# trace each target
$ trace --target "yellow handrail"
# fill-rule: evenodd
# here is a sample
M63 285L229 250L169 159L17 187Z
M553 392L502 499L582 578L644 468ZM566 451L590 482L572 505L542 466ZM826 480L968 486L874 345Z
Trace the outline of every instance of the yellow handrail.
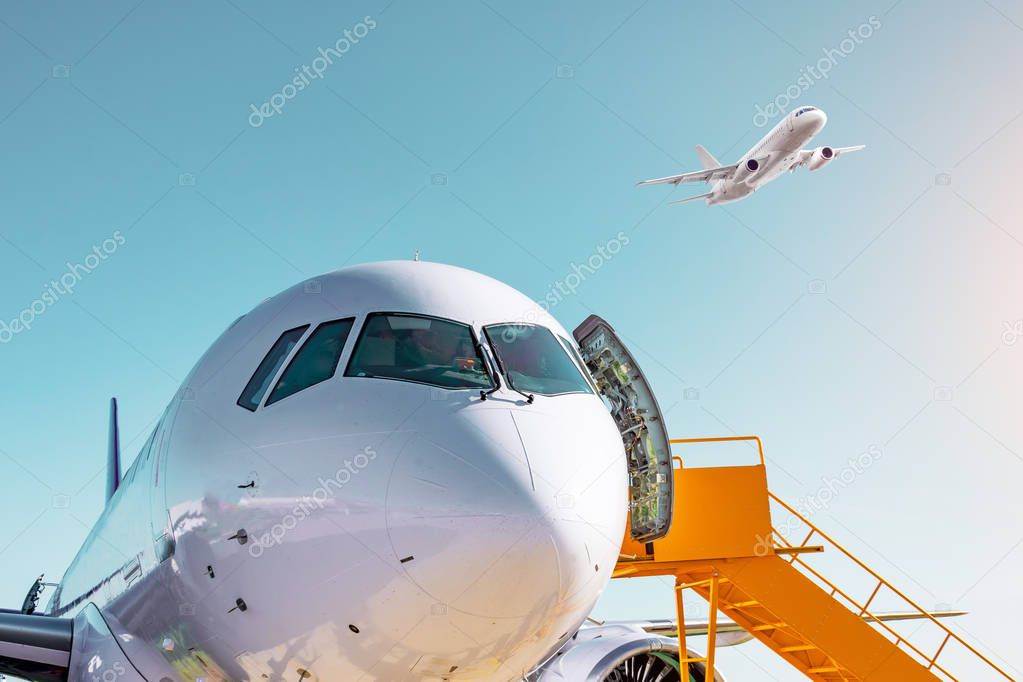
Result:
M702 443L725 442L748 441L755 441L758 447L759 456L761 465L765 465L765 460L762 441L759 436L753 435L749 436L714 437L698 438L672 439L668 442L672 444L687 444Z
M1014 681L1007 673L935 618L928 612L857 558L850 552L773 493L768 492L769 497L779 504L808 527L811 531L807 539L814 534L818 535L837 549L879 582L867 604L861 605L804 561L798 555L794 555L793 563L797 562L826 584L836 592L841 595L856 607L861 609L861 615L865 615L896 637L896 645L904 643L930 665L955 680L954 676L940 665L935 662L950 638L962 645L1007 680ZM905 640L892 629L871 613L867 608L882 585L886 587L947 634L937 651L932 657L928 657L916 647ZM772 529L778 539L787 546L793 546L776 529Z
M872 613L864 608L851 596L830 581L806 562L796 557L800 565L818 579L832 588L831 596L839 595L855 607L860 608L860 617L865 616L895 637L896 646L904 644L921 658L926 661L953 680L958 679L944 668L927 657L925 653L905 639L889 625L878 618Z

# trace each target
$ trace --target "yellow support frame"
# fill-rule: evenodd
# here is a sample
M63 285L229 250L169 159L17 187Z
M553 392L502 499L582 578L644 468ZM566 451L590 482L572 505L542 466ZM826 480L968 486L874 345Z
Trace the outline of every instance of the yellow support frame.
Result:
M683 681L689 681L689 663L704 662L706 668L705 679L714 680L718 605L719 575L715 569L711 578L691 583L682 583L677 577L675 587L677 621L680 625L677 634L682 677ZM708 640L707 652L705 657L689 657L685 629L681 624L685 624L683 597L683 590L695 587L706 584L709 588L709 612L707 636Z
M682 458L674 455L674 510L669 534L651 543L636 543L627 532L613 578L673 575L678 629L677 636L683 680L688 680L690 664L704 663L708 679L713 681L719 609L812 679L841 679L900 680L935 679L934 670L953 680L958 679L937 661L951 641L959 644L991 670L1010 682L1013 678L767 489L766 464L762 441L758 436L671 439L673 445L749 441L756 443L759 462L748 466L685 468ZM945 633L933 655L924 654L869 610L881 590L886 588ZM862 603L825 577L803 558L827 549L837 550L876 580L872 593ZM707 654L703 657L690 657L686 642L683 591L691 588L708 601L710 607ZM809 528L807 535L796 545L790 543L772 526L771 502L778 504ZM860 652L885 652L886 670L873 670ZM788 603L793 621L775 615L786 611ZM878 626L893 639L884 639L870 624ZM773 607L761 603L760 599L772 599ZM822 590L809 576L828 586ZM816 537L822 544L807 544ZM814 608L814 618L804 616ZM833 615L825 618L821 609Z

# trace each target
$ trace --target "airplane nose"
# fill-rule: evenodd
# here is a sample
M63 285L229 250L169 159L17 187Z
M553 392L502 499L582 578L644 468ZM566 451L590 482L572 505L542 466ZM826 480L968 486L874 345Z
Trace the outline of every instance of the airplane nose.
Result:
M510 412L503 410L486 410L470 419L458 419L458 428L441 433L421 433L406 446L391 477L387 506L387 525L393 548L410 578L440 606L487 618L528 617L540 605L557 603L562 586L556 544L558 530L537 497L528 460Z
M604 413L609 430L599 427L580 437L587 424L572 425L552 416L504 409L480 409L472 415L446 419L444 430L421 432L409 442L398 459L390 481L387 502L387 525L392 547L408 577L432 600L431 614L444 613L455 627L473 627L473 641L499 659L529 640L541 650L570 628L578 626L603 588L619 551L626 513L626 486L620 436ZM608 460L618 457L617 466L608 467Z

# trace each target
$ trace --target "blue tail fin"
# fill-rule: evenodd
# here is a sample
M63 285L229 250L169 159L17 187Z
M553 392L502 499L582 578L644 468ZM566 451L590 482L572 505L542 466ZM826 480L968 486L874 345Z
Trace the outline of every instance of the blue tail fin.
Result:
M106 484L106 502L110 500L118 489L121 479L119 433L117 403L116 398L111 398L108 443L107 475Z

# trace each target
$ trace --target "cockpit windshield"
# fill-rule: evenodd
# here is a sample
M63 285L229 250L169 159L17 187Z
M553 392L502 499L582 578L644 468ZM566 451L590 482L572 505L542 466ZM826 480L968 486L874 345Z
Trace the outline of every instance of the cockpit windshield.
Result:
M494 387L488 371L479 353L478 345L468 325L426 316L397 313L375 313L368 316L345 373L349 377L366 377L391 379L421 383L447 388L487 389Z
M577 365L551 331L545 327L526 324L501 324L484 327L489 344L494 350L512 388L522 392L551 396L569 393L593 393L592 389Z
M812 106L808 106L800 109L795 112L795 117L798 117L805 113L816 110L816 108Z

